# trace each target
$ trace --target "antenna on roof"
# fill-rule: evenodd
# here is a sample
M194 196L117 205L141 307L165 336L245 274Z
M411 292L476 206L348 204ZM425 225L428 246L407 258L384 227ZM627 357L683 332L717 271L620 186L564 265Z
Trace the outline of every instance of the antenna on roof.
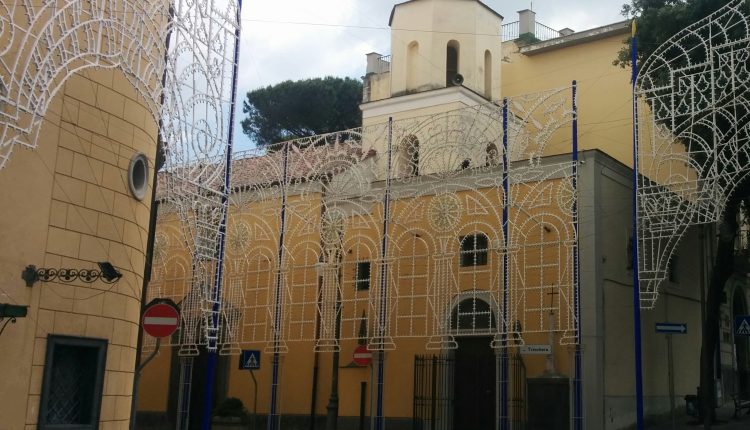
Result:
M533 11L533 2L530 2L530 10Z

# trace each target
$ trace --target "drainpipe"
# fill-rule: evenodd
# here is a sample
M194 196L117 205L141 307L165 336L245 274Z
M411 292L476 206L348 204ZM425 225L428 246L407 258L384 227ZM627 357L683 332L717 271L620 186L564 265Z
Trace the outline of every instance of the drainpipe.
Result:
M164 144L162 140L161 130L163 121L159 118L159 126L157 138L157 149L153 168L152 191L149 221L149 225L141 294L139 318L143 314L147 292L147 288L150 281L151 276L156 224L158 212L158 203L156 199L156 195L159 170L163 167L165 160ZM136 359L133 376L134 380L131 400L130 429L135 430L138 386L140 373L139 368L141 364L140 352L141 352L143 340L143 331L138 329L138 336L136 350ZM164 57L165 65L167 61L171 35L171 31L166 34ZM162 76L162 88L165 87L167 76L166 64ZM169 22L172 22L174 15L174 9L170 4L169 11ZM160 97L160 106L164 104L164 93Z
M159 202L156 199L156 192L158 176L158 172L164 164L164 155L163 144L159 135L155 162L152 186L151 207L149 221L149 226L145 259L145 263L140 303L140 311L139 316L143 314L148 285L150 281L152 269L153 252L156 226ZM143 338L143 330L138 330L138 335L136 353L136 361L134 369L134 376L133 391L131 402L130 429L135 430L138 387L140 379L141 365L140 353L142 348Z
M319 366L319 352L316 348L314 352L314 361L312 381L310 417L309 430L315 430L316 412L316 405L318 378ZM321 194L321 198L320 219L322 220L325 214L326 209L325 202L325 197L329 176L327 175L322 179ZM323 286L322 282L323 278L320 274L316 273L318 289L317 294L317 306L320 306L322 299L322 290ZM320 337L320 312L316 312L316 329L315 336L316 342ZM321 240L321 251L322 253L323 245Z
M326 430L337 430L339 405L338 391L339 371L340 345L339 348L333 351L332 368L331 391L328 406L327 404ZM338 288L335 306L336 315L335 320L334 337L338 343L340 336L340 323L341 301L340 288ZM343 248L342 244L339 244L339 248L336 252L336 256L338 285L340 287L342 279L342 269L341 265Z

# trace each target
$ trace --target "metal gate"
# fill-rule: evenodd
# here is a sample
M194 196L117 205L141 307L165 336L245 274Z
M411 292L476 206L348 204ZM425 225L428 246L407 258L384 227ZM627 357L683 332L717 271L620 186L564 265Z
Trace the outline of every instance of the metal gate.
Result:
M526 368L522 356L518 353L509 354L509 370L508 393L508 407L510 428L514 430L523 430L527 428L528 413L527 410L527 381Z
M413 430L451 430L453 425L455 359L447 355L427 355L423 356L415 356L414 369Z

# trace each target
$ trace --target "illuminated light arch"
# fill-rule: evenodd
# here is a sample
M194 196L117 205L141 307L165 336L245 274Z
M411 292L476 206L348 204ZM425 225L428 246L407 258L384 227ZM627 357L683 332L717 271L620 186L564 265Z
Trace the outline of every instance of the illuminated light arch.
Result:
M750 101L743 96L750 90L750 71L747 66L750 55L750 19L746 3L741 0L734 0L711 15L695 23L677 34L657 49L644 64L636 80L636 94L639 112L637 120L639 131L637 147L638 154L637 211L638 265L642 308L651 308L655 305L662 282L667 279L670 261L682 237L691 226L720 221L729 197L750 172Z
M220 291L220 277L215 272L221 268L219 248L228 204L228 190L225 185L228 172L227 154L231 148L239 33L239 4L232 0L178 0L171 2L160 0L104 0L100 1L66 0L43 2L0 0L0 169L7 162L16 146L32 148L37 146L40 130L53 98L73 74L93 68L119 69L130 83L154 122L158 124L160 141L165 142L166 167L165 200L173 206L181 221L184 236L193 257L191 286L182 307L184 325L181 355L195 355L201 338L207 339L209 350L216 351L222 320L235 324L237 319L220 318L220 305L224 295ZM204 318L205 333L201 336L194 332L200 325L195 318Z
M165 66L165 42L169 30L168 3L160 0L137 2L126 0L106 0L102 2L85 2L78 0L56 1L35 4L29 0L11 3L1 0L0 8L0 49L0 169L10 159L15 145L35 149L43 121L52 99L72 74L91 68L116 68L122 72L140 96L153 120L157 122L161 115L160 102L162 95L162 76Z
M497 323L494 329L499 336L509 336L511 329L501 332L504 311L501 306L504 275L502 261L509 251L519 248L519 229L530 214L555 213L562 218L561 241L575 242L573 206L572 162L542 161L548 143L558 131L570 132L571 87L518 97L509 101L508 154L524 154L529 160L508 165L510 206L507 239L502 224L503 164L486 163L487 145L494 145L502 153L502 107L494 102L400 121L299 139L235 155L228 236L230 240L244 223L253 231L247 252L228 252L229 276L235 276L235 266L241 260L246 266L243 293L245 304L240 345L265 345L268 352L286 353L288 342L310 342L317 351L339 350L349 342L367 342L372 350L395 348L399 339L422 338L430 349L457 348L450 322L451 301L460 293L459 276L472 276L470 268L458 268L458 236L481 230L488 238L489 265L481 267L481 286L466 278L469 294L486 295L480 288L489 291ZM391 169L390 207L386 215L384 205L388 157L397 157L399 143L412 134L419 139L420 176L403 178ZM308 276L307 289L313 291L312 273L320 280L321 306L310 298L293 297L295 278ZM427 278L412 291L398 271L417 256L420 275ZM369 290L356 290L356 262L370 261ZM291 314L303 307L318 312L318 321L292 318ZM282 263L278 262L281 210L286 210ZM382 256L384 214L388 219L387 257ZM411 245L416 233L427 244L415 253ZM470 153L473 159L466 169L457 162ZM338 300L340 304L340 322L336 322L336 312L328 312ZM573 273L573 258L564 260L565 273ZM312 248L320 254L303 257L298 250ZM277 331L272 325L278 317L282 322ZM388 268L386 280L381 276L384 265ZM313 329L317 323L322 327L318 336ZM516 270L511 259L508 273ZM284 152L288 154L285 178ZM559 140L570 140L567 132ZM417 305L412 312L408 303ZM559 329L571 328L561 323Z

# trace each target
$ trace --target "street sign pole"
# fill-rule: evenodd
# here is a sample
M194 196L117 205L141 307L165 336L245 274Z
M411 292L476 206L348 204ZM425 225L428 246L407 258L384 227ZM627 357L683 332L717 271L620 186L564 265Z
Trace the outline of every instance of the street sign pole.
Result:
M239 359L239 370L249 370L253 384L253 407L252 430L257 430L257 406L258 392L257 381L253 371L260 369L261 350L242 350Z
M673 342L673 335L682 335L687 334L688 328L686 323L680 323L662 322L655 324L655 332L658 334L665 334L667 342L668 374L668 382L670 406L670 414L672 426L671 425L672 430L676 429L675 399L674 380L674 365Z
M635 19L633 19L631 37L631 51L633 110L633 178L632 211L633 243L632 251L633 283L633 330L634 350L635 384L636 416L636 430L644 430L643 393L642 352L640 300L639 265L638 256L638 201L637 197L638 183L638 102L636 91L636 85L638 73L637 54L637 40Z
M669 386L670 406L670 413L672 425L672 430L676 430L675 398L674 387L674 371L672 333L666 335L668 355L668 382Z
M250 370L250 374L253 382L253 413L252 430L257 430L257 392L258 394L257 386L257 382L256 378L254 374L254 370Z

